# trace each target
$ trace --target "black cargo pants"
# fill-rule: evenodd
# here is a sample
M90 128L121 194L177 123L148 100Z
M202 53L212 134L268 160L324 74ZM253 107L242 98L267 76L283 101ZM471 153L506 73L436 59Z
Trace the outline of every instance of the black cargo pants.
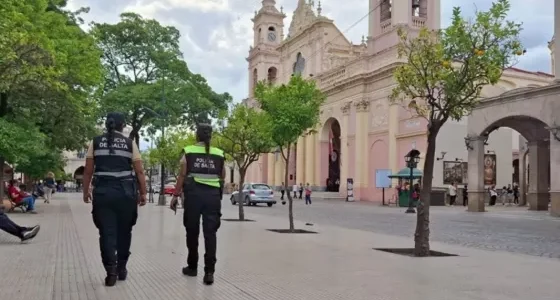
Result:
M130 250L132 233L132 229L137 220L137 195L135 178L125 180L97 180L92 195L92 213L94 224L98 228L100 237L99 240L102 261L105 267L117 266L117 261L126 263L130 254Z
M187 263L189 268L196 270L199 258L198 252L200 227L200 219L202 215L202 223L205 246L205 253L204 257L205 265L205 272L215 272L217 240L216 235L221 223L221 202L222 194L221 189L198 183L192 182L184 190L184 211L183 222L186 229L186 241L188 252Z

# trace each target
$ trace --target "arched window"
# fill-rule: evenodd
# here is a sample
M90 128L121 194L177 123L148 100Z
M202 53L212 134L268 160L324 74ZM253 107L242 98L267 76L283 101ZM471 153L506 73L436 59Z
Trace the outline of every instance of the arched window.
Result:
M258 72L256 68L253 70L252 79L252 91L253 93L255 88L256 88L258 81Z
M275 67L270 67L268 70L267 78L269 83L274 84L276 82L277 76L277 68Z
M297 75L301 75L303 72L305 68L305 60L300 51L296 56L296 60L293 66L293 74Z

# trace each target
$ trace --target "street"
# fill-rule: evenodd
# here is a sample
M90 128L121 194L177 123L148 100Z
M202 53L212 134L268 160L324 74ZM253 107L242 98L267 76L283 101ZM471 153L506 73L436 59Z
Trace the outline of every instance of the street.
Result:
M554 258L560 258L560 219L549 216L546 212L527 211L527 207L504 207L499 206L486 208L490 212L482 213L468 213L463 206L447 207L431 207L431 239L435 241L487 250L496 250L538 256ZM364 230L390 235L407 236L411 238L411 245L416 222L416 215L403 213L407 208L383 207L375 204L356 202L330 201L317 200L310 206L303 205L303 200L294 200L294 214L296 219L305 222L327 224L346 228ZM288 218L287 205L278 204L270 208L264 206L246 207L246 217L251 219L251 212L268 215ZM228 201L224 200L224 205L230 205Z
M246 207L246 215L257 222L223 222L218 233L218 258L216 282L213 286L202 286L201 277L189 278L180 274L185 262L185 232L182 223L182 209L176 215L167 208L151 203L140 209L138 222L134 229L128 280L109 288L103 285L104 270L99 257L98 235L91 218L91 205L82 203L80 194L58 193L50 204L38 203L38 215L10 213L9 217L21 225L41 224L42 230L36 238L23 244L8 234L0 233L0 268L2 299L19 300L136 300L150 299L267 300L383 300L387 299L476 300L483 299L502 300L556 300L560 291L557 286L557 273L560 263L557 259L475 249L484 247L509 251L528 251L528 244L539 239L541 250L533 251L534 256L544 249L557 257L550 237L537 236L558 225L557 221L521 216L517 227L511 219L517 212L476 215L465 214L458 208L434 209L434 240L442 240L456 234L466 247L433 241L432 249L459 255L455 257L414 258L376 251L371 248L410 247L413 239L396 235L405 235L414 222L414 215L405 216L401 209L383 208L361 203L327 202L316 201L311 207L296 202L296 227L315 231L319 234L282 234L270 232L266 229L288 227L287 206L261 207ZM492 222L509 228L488 236L477 237L477 231ZM224 199L222 210L223 218L237 218L237 208ZM499 246L505 239L516 235L515 246ZM203 238L201 234L199 269L202 269ZM540 228L529 236L524 233ZM311 227L303 222L317 222ZM368 230L347 229L360 227Z

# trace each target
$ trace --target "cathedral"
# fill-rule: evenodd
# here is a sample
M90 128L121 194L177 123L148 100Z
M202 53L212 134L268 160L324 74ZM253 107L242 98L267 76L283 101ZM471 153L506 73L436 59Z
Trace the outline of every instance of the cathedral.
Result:
M318 87L328 96L320 111L320 122L317 126L316 133L300 137L295 147L288 167L289 177L288 185L309 183L314 190L338 192L342 196L346 195L347 179L352 178L354 199L364 201L381 201L382 190L377 183L382 181L375 174L396 173L405 167L404 156L412 149L418 149L424 155L426 147L426 120L415 116L402 105L390 103L388 98L394 85L393 70L404 61L397 58L398 28L403 28L413 35L423 27L440 29L440 0L369 0L368 35L357 45L348 40L332 20L324 16L320 2L298 0L291 23L286 31L284 25L285 15L282 8L277 8L275 0L263 0L260 8L253 17L254 40L247 57L249 77L249 96L244 101L245 105L256 106L253 91L258 81L267 80L274 84L287 83L293 74L300 74L305 78L315 80ZM434 186L444 186L444 160L457 161L466 160L467 150L463 147L466 134L466 120L446 124L439 134L437 144L438 161L434 169ZM521 70L512 68L505 71L500 84L484 88L483 97L495 96L510 90L523 87L548 85L553 78L548 74ZM262 155L248 170L246 182L263 182L278 188L284 180L285 164L279 152ZM512 130L505 129L492 135L488 142L497 157L497 184L509 182L512 177ZM348 16L358 20L363 16ZM420 160L419 169L424 165Z

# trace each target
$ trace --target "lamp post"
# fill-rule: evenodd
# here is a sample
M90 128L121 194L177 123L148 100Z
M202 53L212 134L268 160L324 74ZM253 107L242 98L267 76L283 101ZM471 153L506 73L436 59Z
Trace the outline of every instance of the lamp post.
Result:
M166 205L165 192L164 194L165 188L165 168L163 163L161 163L160 184L160 191L158 199L158 206L164 206ZM161 120L162 121L161 126L161 143L164 143L165 133L165 118L162 117ZM162 81L162 92L161 99L163 105L165 102L165 76L163 76Z
M413 205L414 198L413 200L413 182L414 176L413 172L414 168L416 168L418 164L420 159L419 155L421 155L419 151L415 149L413 149L406 155L405 156L405 161L407 165L407 166L410 170L410 176L409 183L410 181L409 187L410 185L409 192L409 200L408 207L405 213L416 213L416 212Z

